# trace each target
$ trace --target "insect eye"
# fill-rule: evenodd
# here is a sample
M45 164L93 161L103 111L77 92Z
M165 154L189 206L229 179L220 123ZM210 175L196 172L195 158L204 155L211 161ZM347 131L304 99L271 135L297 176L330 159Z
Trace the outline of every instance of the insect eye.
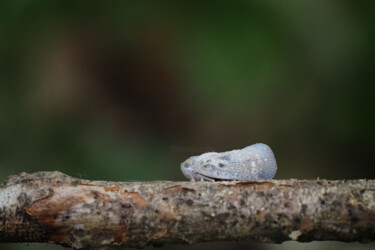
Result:
M189 163L188 162L184 162L184 164L183 164L185 168L188 168L189 167Z

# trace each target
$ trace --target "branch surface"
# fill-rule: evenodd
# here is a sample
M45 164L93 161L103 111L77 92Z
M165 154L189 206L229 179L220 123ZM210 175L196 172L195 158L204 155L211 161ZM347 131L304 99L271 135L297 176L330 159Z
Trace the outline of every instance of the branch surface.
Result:
M343 180L339 181L321 180L277 180L255 181L191 182L172 182L168 181L146 182L117 182L91 181L74 178L59 172L38 172L33 174L22 173L8 178L0 189L0 242L50 242L78 249L87 248L99 248L109 246L144 247L151 245L175 244L214 241L236 241L249 240L255 242L279 243L290 240L304 242L316 240L321 241L326 240L371 242L375 240L375 180Z

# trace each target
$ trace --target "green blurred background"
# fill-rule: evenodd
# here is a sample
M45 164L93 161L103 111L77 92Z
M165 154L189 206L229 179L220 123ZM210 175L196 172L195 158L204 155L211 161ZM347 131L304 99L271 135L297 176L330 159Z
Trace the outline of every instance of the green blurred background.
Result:
M0 179L24 171L58 170L76 177L120 181L185 180L179 169L180 163L190 156L209 151L224 151L244 147L259 141L270 145L276 156L279 168L275 178L332 179L375 178L375 169L372 162L375 151L374 89L375 21L373 1L292 1L175 1L71 1L9 0L0 2ZM221 249L280 249L305 247L325 249L326 243L287 243L280 246L261 244L221 244L199 244L188 249L216 248ZM63 249L52 245L2 244L0 249ZM341 244L342 249L366 249L375 245ZM182 249L187 247L172 246L167 249Z

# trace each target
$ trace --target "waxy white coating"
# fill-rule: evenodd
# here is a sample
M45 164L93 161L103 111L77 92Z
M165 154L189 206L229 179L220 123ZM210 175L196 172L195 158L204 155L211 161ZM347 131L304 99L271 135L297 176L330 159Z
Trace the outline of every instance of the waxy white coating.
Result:
M217 180L261 180L270 179L275 176L277 169L277 165L275 157L270 147L262 143L257 143L239 150L234 150L220 153L214 152L205 153L198 156L193 156L189 158L181 164L181 169L185 177L192 181L201 180L201 181L206 180L212 181Z

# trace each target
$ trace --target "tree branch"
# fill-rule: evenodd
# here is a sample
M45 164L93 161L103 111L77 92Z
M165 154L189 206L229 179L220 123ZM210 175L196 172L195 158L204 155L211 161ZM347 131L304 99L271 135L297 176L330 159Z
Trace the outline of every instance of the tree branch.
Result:
M79 249L109 246L144 247L151 244L155 245L203 242L208 241L234 241L249 240L255 242L279 243L290 240L300 241L327 240L371 242L375 240L375 180L330 181L326 180L287 180L212 182L171 182L167 181L149 182L118 182L88 181L70 177L59 172L38 172L33 174L24 173L8 178L0 190L0 242L47 242L59 244Z

